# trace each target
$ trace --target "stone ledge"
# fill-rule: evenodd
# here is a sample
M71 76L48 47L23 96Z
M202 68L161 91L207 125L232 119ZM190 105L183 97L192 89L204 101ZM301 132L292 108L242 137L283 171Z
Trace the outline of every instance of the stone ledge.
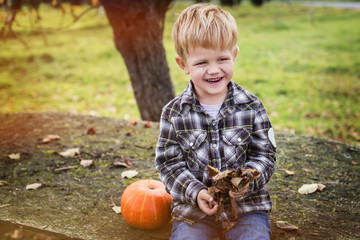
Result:
M10 183L0 187L0 220L2 225L10 223L58 234L71 238L84 239L130 239L168 239L172 223L153 231L144 231L135 229L126 224L120 215L115 214L112 210L110 196L114 199L115 204L119 206L122 192L131 182L141 179L158 179L153 163L155 147L158 135L158 123L152 123L150 128L144 127L145 122L139 122L134 126L123 120L109 118L57 113L22 113L0 115L0 179ZM336 142L307 136L276 134L278 148L277 161L277 170L267 186L272 194L274 209L270 215L272 222L272 239L288 239L292 237L299 239L359 239L360 210L360 168L359 164L360 152L359 148ZM136 178L128 180L120 177L124 169L112 167L112 163L126 157L132 158L134 166L140 173ZM301 195L297 191L302 184L315 182L326 185L324 192L317 192L307 195ZM86 159L95 159L95 166L88 168L80 167L66 171L54 172L57 167L79 165L79 157ZM56 153L72 147L80 147L80 155L73 158L62 158ZM277 228L274 223L279 220L286 220L299 227L297 231L286 231ZM40 140L48 134L60 134L60 140L44 144ZM26 184L42 181L43 186L36 190L25 190ZM21 153L21 160L11 160L6 156L12 153ZM96 131L96 135L88 135L87 131L92 126ZM285 169L295 171L293 176L286 175Z

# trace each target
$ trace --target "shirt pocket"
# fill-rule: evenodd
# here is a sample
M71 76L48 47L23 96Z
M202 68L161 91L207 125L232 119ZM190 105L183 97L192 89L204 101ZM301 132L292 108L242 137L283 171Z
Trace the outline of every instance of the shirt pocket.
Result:
M252 140L251 133L251 128L232 128L234 129L222 130L222 139L224 143L223 153L224 157L224 162L227 169L234 169L242 166L246 159L248 147Z
M184 153L187 166L191 172L197 172L202 169L207 165L208 159L208 149L206 149L207 144L205 144L207 135L205 131L184 131L177 133L177 141Z

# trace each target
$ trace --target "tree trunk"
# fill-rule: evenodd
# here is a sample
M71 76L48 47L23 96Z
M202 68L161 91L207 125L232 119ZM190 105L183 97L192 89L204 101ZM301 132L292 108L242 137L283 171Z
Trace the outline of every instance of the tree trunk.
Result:
M175 96L172 83L170 77L162 40L164 24L165 14L172 0L102 0L101 2L104 7L111 26L113 27L115 45L117 49L122 55L125 61L141 116L143 120L159 121L161 113L162 107Z

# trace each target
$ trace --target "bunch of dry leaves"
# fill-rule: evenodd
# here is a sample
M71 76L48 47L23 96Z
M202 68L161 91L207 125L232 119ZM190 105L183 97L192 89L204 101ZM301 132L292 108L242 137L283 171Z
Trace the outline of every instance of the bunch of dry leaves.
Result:
M235 170L228 170L221 172L215 168L209 165L207 166L208 170L210 179L211 177L215 182L212 187L208 188L208 192L214 199L219 205L216 215L216 220L218 220L220 215L225 211L225 206L228 206L230 202L231 212L235 219L238 219L237 210L238 212L238 207L236 203L235 198L230 197L229 193L230 189L233 193L243 192L244 188L247 188L250 182L255 179L259 178L261 174L254 169L249 169L239 168Z

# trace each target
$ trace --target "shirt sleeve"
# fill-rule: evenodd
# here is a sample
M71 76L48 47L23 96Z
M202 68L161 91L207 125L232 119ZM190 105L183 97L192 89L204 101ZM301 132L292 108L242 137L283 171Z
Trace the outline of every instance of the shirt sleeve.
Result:
M169 193L175 202L182 203L186 203L197 207L197 196L200 190L207 189L204 184L195 178L195 177L188 169L180 146L176 140L176 132L171 122L162 114L160 121L160 130L159 137L156 149L155 165L160 177L160 179L164 184L168 193Z
M256 113L254 121L252 137L252 141L249 147L248 157L243 167L255 169L262 175L257 179L250 183L248 193L249 195L257 192L266 186L265 185L270 179L275 170L276 156L276 147L275 140L272 134L273 132L272 127L265 109L262 103L259 103Z

